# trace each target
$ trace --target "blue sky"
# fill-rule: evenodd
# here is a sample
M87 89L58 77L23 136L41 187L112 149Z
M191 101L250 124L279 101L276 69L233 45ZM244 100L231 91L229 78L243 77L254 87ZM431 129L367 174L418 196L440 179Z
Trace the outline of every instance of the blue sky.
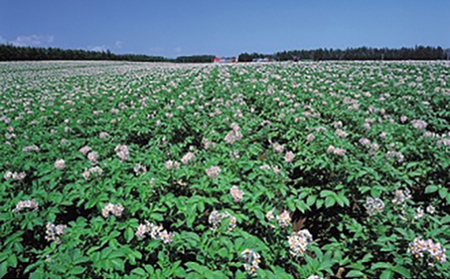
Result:
M288 0L284 1L190 0L145 1L129 0L125 1L103 0L0 0L0 43L8 42L18 45L49 46L65 48L78 48L98 50L109 49L115 53L139 53L172 57L195 54L234 55L244 52L254 52L271 53L284 50L322 48L341 48L362 46L383 47L412 47L416 45L425 45L450 47L450 0L407 1L393 0L318 0L312 1Z

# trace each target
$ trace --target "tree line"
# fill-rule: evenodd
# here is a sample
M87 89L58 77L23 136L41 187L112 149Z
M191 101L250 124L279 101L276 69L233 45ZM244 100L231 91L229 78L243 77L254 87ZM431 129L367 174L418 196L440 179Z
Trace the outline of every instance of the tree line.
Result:
M206 63L213 62L215 56L211 55L194 55L190 56L180 56L176 58L175 58L174 62L183 63Z
M28 47L16 46L8 44L2 44L0 47L0 61L12 61L35 60L110 60L133 61L162 62L170 61L171 60L161 56L152 56L136 54L112 54L109 50L103 51L93 51L78 49L43 48L33 47Z
M284 51L273 54L266 54L254 53L250 54L246 53L240 54L239 59L240 62L246 62L261 58L272 58L278 61L299 60L311 60L315 61L328 60L434 60L449 59L450 53L450 49L445 50L441 47L419 46L412 48L372 48L366 47L352 48L348 48L344 50L338 49L331 49L323 48L312 50L300 50Z
M238 57L238 62L249 62L259 58L269 58L277 61L302 60L310 60L314 61L329 60L438 60L450 58L450 49L445 50L441 47L419 46L411 48L373 48L365 47L341 49L331 49L323 48L311 50L295 50L278 52L274 54L248 53L241 53ZM93 51L78 49L45 48L16 46L9 44L0 44L0 61L42 60L107 60L130 61L157 62L196 63L204 63L213 62L215 56L211 55L203 55L181 56L174 59L158 56L154 56L135 54L116 54L112 53L108 50L104 51Z

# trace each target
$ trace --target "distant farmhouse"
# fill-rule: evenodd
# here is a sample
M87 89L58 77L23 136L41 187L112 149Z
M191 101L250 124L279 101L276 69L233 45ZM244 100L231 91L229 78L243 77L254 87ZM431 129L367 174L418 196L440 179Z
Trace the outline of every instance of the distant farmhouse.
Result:
M215 63L233 63L238 62L238 58L236 57L215 57L213 61Z

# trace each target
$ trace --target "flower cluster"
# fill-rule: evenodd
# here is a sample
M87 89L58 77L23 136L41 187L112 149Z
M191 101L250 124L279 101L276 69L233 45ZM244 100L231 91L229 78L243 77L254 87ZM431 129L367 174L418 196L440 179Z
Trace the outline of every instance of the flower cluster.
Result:
M104 218L108 218L110 214L110 213L117 217L119 217L122 215L124 208L120 203L116 204L108 203L102 210L102 215Z
M110 137L110 134L106 132L100 132L99 137L101 139L105 139Z
M245 249L241 254L241 255L244 260L244 267L247 273L252 276L256 274L259 267L259 263L261 262L261 258L260 254L257 253L252 250L248 249Z
M404 161L404 156L401 152L389 151L386 153L386 157L389 158L397 158L398 162L400 162L400 163Z
M234 200L234 202L240 202L243 198L244 192L241 190L240 190L238 186L233 186L230 190L230 194L231 194Z
M415 129L416 128L417 130L421 130L425 129L428 125L427 122L426 122L422 120L414 119L416 120L412 120L411 123Z
M28 208L35 210L37 210L39 205L37 201L34 199L30 199L32 200L19 201L16 205L15 210L14 208L13 212L19 212L23 209Z
M121 161L125 161L129 160L129 151L128 146L124 145L118 145L117 147L116 145L115 151L117 155Z
M446 249L442 247L440 243L434 243L431 239L425 240L421 238L415 238L413 242L409 244L409 248L408 251L416 257L418 258L424 256L424 252L428 252L432 258L436 261L441 262L446 262L446 257L445 253Z
M445 138L438 140L436 143L437 146L439 147L443 145L444 146L450 146L450 138Z
M286 153L284 158L287 163L291 163L294 159L295 158L295 154L292 152L290 151Z
M180 167L180 163L176 161L170 160L168 160L165 164L166 169L170 170L174 169L178 169Z
M94 165L98 164L97 163L97 161L99 156L97 152L93 151L91 152L87 155L88 160Z
M59 170L64 170L66 168L65 161L62 159L58 159L60 160L56 160L54 164L54 167Z
M340 156L344 156L346 152L347 151L341 148L335 148L334 146L330 145L327 150L327 153L330 154L334 154Z
M382 213L384 209L384 203L381 199L377 198L375 199L371 197L367 197L366 202L364 206L366 208L367 212L370 216L372 216L378 213Z
M284 145L281 145L277 143L273 143L275 144L272 144L272 148L274 152L281 153L283 153L284 149Z
M210 139L204 138L203 137L202 142L204 149L208 150L210 148L215 148L216 144L215 142L208 140Z
M345 138L347 137L347 133L344 131L340 129L337 129L335 133L335 135L341 138Z
M19 181L23 180L26 176L26 173L24 172L19 172L21 173L15 172L7 171L4 176L4 179L7 180L11 179L11 177L13 181Z
M279 224L282 228L285 228L289 226L291 222L290 212L287 210L285 210L282 214L278 215L277 216L276 218Z
M85 146L81 148L80 147L79 152L80 152L85 156L92 150L89 146Z
M208 222L212 225L211 229L216 230L222 221L224 219L229 218L229 221L228 230L231 231L236 227L237 223L237 219L233 216L227 212L226 212L223 214L215 210L209 215Z
M22 149L22 152L26 153L31 152L39 152L39 150L40 150L38 146L34 145L30 145L32 146L27 146Z
M64 232L67 227L66 225L61 225L63 224L57 225L56 225L50 222L48 222L46 226L46 234L45 239L50 242L54 240L56 244L60 244L61 243L61 239L60 236L64 234Z
M371 142L369 139L363 137L363 138L360 139L359 142L362 146L370 146Z
M139 163L135 164L135 165L133 169L134 173L137 175L145 174L147 172L147 168Z
M195 154L191 152L189 152L183 156L181 160L182 163L186 165L187 164L192 160L195 158Z
M140 224L135 234L137 238L141 239L145 238L146 234L149 234L152 239L156 240L160 240L165 244L169 243L173 240L174 234L174 233L163 230L163 226L157 226L154 224L147 221L145 221L145 224Z
M215 178L218 177L221 172L221 169L217 166L212 166L206 170L207 176L211 178Z
M83 171L83 176L85 180L88 180L91 176L93 174L99 177L102 175L103 171L100 167L96 166L92 167L88 169L85 169L84 173Z
M266 218L270 221L271 221L275 218L274 213L274 209L270 211L266 214Z
M233 150L235 151L230 152L232 151L229 152L230 157L234 159L239 159L240 157L239 150Z
M288 238L288 242L291 249L291 254L295 256L298 256L303 255L306 250L308 245L312 242L312 236L309 231L305 229L306 230L301 230L297 232L292 233Z
M403 190L397 189L395 192L395 196L391 203L393 203L398 205L403 204L404 201L410 198L411 198L410 190L408 189Z
M413 217L416 219L421 219L425 214L425 213L422 207L418 207L416 211L416 215Z
M232 127L232 131L231 131L225 136L224 141L228 144L232 144L237 141L241 139L242 139L242 133L240 132L240 128L238 124L236 123L234 123L230 126Z

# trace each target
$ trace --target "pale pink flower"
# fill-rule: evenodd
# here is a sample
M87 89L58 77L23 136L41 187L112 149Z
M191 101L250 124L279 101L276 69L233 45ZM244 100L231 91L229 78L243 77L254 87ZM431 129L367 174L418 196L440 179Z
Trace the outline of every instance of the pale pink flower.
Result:
M217 166L212 166L206 170L207 176L211 178L215 178L218 177L221 172L221 169Z
M282 153L284 150L284 145L281 145L277 143L273 143L275 144L272 144L273 151L278 153Z
M334 154L338 155L339 156L344 156L346 152L347 151L341 148L336 148L334 152Z
M110 134L106 132L102 132L99 134L99 138L101 139L105 139L111 136L110 135Z
M95 165L96 163L97 165L97 161L99 156L97 152L90 152L87 157L88 157L89 161L91 161L91 163Z
M136 175L145 174L147 172L147 168L139 163L135 164L135 165L133 169Z
M65 161L62 159L57 159L59 160L55 161L54 166L56 169L60 170L64 170L66 168Z
M102 210L102 215L104 218L108 218L110 214L112 214L117 217L119 217L122 215L124 208L120 203L116 204L108 203Z
M426 128L428 124L426 124L428 123L422 120L416 119L410 122L412 123L410 124L414 125L412 126L418 130L422 130Z
M359 142L362 146L366 146L366 147L370 145L371 143L372 142L368 139L363 137L363 138L360 139Z
M347 133L344 131L340 129L337 129L335 133L335 135L342 138L346 138L347 137Z
M193 160L195 158L195 154L191 152L189 152L183 156L181 160L182 163L186 165L187 163L188 165L189 161Z
M22 149L22 153L23 152L25 153L34 151L35 152L39 152L39 150L40 150L38 146L34 145L30 145L32 146L27 146Z
M234 202L240 202L243 198L244 192L241 190L240 190L238 186L233 186L230 190L230 194L231 194L234 200Z
M294 159L295 158L295 154L292 152L290 151L286 153L284 158L287 163L291 163Z
M88 146L85 146L83 147L79 150L85 157L91 150L92 149Z
M22 210L23 209L27 208L35 210L37 210L39 205L37 201L34 199L30 199L32 200L19 201L16 205L15 210L14 208L13 212L18 212Z
M171 160L168 160L165 165L166 169L170 170L173 169L178 169L180 165L179 162Z
M55 241L56 244L60 244L61 242L61 238L59 237L65 233L66 232L64 232L67 227L67 226L62 224L58 225L56 225L50 222L48 222L46 226L46 234L45 239L48 241Z
M82 175L85 180L88 180L90 176L90 174L89 170L86 169L83 173Z
M118 145L117 147L116 145L115 151L117 155L120 159L121 161L125 161L129 160L129 151L128 146L124 145Z
M289 226L291 222L290 212L287 210L284 211L284 212L276 217L280 226L283 228L285 228Z
M6 171L4 177L5 180L10 180L8 179L12 178L13 174L11 171Z
M327 153L330 154L335 152L335 147L331 145L330 145L327 150Z

